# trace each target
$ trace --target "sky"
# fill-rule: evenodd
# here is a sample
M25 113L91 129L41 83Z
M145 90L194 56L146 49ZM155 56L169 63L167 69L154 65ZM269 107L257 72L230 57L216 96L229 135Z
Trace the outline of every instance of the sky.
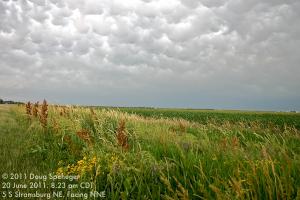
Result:
M171 107L194 108L237 109L266 110L300 110L300 0L294 0L141 0L0 0L0 98L22 101L40 101L46 98L50 103L92 105Z

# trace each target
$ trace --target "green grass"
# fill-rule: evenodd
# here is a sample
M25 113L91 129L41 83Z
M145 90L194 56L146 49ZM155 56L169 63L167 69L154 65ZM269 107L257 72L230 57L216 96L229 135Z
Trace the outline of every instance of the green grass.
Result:
M97 109L92 112L87 108L79 107L65 108L64 114L60 114L63 108L50 106L47 126L44 130L37 118L26 116L24 106L0 106L0 134L1 160L0 173L45 174L51 173L65 175L79 175L80 179L76 181L53 181L57 184L63 182L67 185L78 185L85 182L94 183L92 188L75 188L71 189L63 188L51 188L52 180L45 181L47 188L38 188L38 191L51 193L59 190L63 191L64 199L72 199L67 196L67 191L74 192L89 193L90 191L105 192L107 199L295 199L300 198L300 144L299 115L283 113L266 113L211 111L142 109L125 108L120 111L113 109ZM119 124L122 120L126 120L126 127L124 131L128 137L129 150L125 150L118 144L117 135ZM17 182L30 184L30 180L17 180ZM77 132L84 130L87 134L86 138ZM14 190L7 188L2 188L0 192ZM22 191L36 191L33 189L22 189ZM86 199L94 199L90 196Z

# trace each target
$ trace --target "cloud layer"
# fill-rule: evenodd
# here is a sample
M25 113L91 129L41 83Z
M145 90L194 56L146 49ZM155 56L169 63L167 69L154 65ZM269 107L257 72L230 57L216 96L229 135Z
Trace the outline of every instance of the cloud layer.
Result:
M133 0L129 1L115 0L63 0L1 0L0 5L0 91L2 98L11 98L19 100L36 100L47 97L51 102L106 105L135 106L191 107L262 109L300 109L300 2L296 0L279 1L206 0Z

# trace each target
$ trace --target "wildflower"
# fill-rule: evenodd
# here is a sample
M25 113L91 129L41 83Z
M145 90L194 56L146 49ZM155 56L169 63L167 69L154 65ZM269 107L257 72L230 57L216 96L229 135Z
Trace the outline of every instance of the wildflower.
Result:
M85 174L91 173L94 169L96 166L97 160L95 155L93 158L89 159L85 156L84 155L83 159L77 161L77 163L73 164L69 164L65 167L61 167L57 169L57 174L60 173L65 172L69 175L71 174L75 174L79 176ZM60 162L59 164L61 164Z
M62 167L61 167L57 169L56 174L58 175L62 175L64 171Z

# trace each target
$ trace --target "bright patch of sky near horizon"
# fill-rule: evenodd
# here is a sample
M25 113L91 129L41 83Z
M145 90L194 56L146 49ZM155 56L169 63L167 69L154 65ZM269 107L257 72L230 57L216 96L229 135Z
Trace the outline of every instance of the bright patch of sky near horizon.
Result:
M0 98L37 101L44 98L53 103L64 103L123 106L190 107L199 108L286 110L293 109L300 110L300 0L294 0L262 0L172 0L168 1L162 0L100 0L0 0Z

